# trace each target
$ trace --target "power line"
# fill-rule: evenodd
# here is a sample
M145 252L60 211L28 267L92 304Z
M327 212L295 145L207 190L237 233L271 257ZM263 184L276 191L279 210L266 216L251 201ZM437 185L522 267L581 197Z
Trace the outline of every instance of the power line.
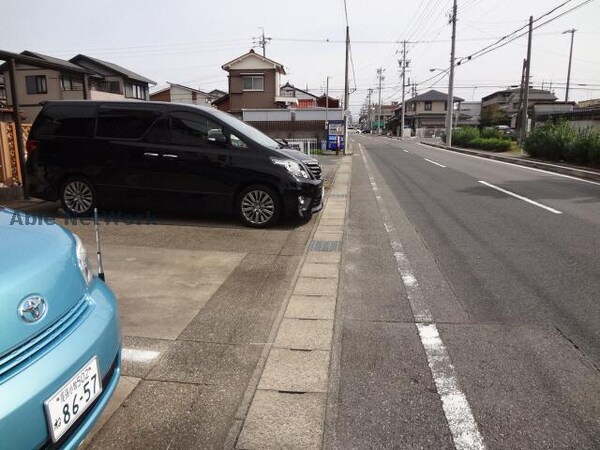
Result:
M528 34L528 30L511 38L505 42L503 42L495 47L489 48L499 43L499 41L476 52L467 57L463 58L458 64L459 65L466 63L505 46L514 41ZM542 23L532 28L534 30L544 26L585 5L595 0L586 0L581 3ZM573 0L569 0L554 8L552 11L553 12ZM548 12L533 21L534 23L538 21L543 17L547 17L551 12ZM522 27L506 36L510 36L520 31L526 27ZM527 28L530 25L526 25Z

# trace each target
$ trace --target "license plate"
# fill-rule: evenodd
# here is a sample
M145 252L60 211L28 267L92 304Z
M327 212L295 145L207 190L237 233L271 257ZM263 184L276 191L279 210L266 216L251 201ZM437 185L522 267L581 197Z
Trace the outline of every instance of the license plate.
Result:
M77 420L99 395L102 391L102 385L97 357L93 357L87 364L77 371L75 375L49 398L44 403L45 410L52 441L55 442L59 440L66 431L74 425Z

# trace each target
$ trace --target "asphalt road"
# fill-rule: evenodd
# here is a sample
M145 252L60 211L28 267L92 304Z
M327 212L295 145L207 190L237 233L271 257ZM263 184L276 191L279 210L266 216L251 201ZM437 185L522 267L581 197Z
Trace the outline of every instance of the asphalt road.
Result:
M385 448L600 449L600 185L553 174L381 137L364 136L355 138L349 219L345 235L334 341L339 362L330 375L330 396L325 441L328 448Z

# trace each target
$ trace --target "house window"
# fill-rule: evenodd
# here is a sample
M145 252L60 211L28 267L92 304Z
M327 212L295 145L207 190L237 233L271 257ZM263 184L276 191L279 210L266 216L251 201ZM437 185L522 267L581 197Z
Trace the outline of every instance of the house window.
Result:
M2 75L0 75L0 100L5 100L7 99L6 92L5 77Z
M447 111L448 107L448 103L446 100L444 103L444 110Z
M144 85L132 83L127 83L125 89L125 97L130 98L145 100L147 99L147 89Z
M425 101L424 103L424 107L425 111L432 111L432 102L430 101Z
M261 75L257 76L242 76L242 85L244 91L264 91L264 77Z
M43 94L47 93L47 81L45 75L36 75L32 76L26 76L26 84L27 94Z
M122 93L119 82L117 81L110 81L90 80L90 88L91 90L121 95Z
M71 75L62 74L60 78L61 89L64 91L83 91L83 84L82 80L78 78Z

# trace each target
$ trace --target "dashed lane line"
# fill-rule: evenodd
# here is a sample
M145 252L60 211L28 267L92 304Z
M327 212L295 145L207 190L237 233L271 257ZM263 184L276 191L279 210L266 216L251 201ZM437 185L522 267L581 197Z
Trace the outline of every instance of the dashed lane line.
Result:
M487 182L481 180L477 182L494 189L521 200L536 206L542 208L555 214L562 214L562 212L550 207L543 204L522 196L515 193L499 187Z
M443 168L446 168L446 166L432 160L425 158L423 159L428 162Z
M569 175L542 169L520 165L515 163L488 158L480 156L467 154L425 144L419 142L417 145L433 150L438 150L456 155L470 158L474 158L480 161L484 161L511 166L514 168L527 170L577 181L598 186L600 186L599 182L584 179Z
M427 358L429 367L438 393L441 399L444 413L457 450L482 450L486 448L467 399L459 385L457 375L446 348L440 336L432 314L399 238L398 233L376 183L372 169L365 155L364 146L359 144L360 151L366 168L371 186L376 196L377 201L396 261L398 270L401 276L414 317L417 330Z

